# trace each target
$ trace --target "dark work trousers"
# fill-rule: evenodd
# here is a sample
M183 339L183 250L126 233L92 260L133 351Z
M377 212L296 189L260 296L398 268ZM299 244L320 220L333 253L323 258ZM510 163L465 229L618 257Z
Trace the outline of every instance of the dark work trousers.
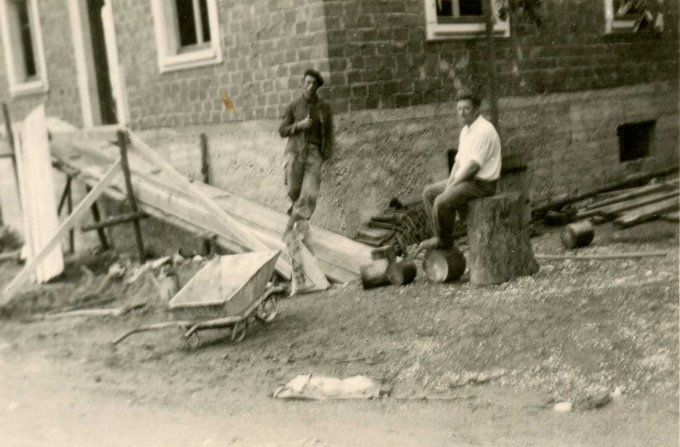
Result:
M431 184L426 187L423 194L425 208L434 235L440 238L443 247L450 247L453 243L453 228L457 210L461 219L465 219L469 202L474 199L494 195L496 190L497 181L484 181L476 179L469 181L462 182L454 186L447 186L448 179L443 181Z
M304 219L310 219L315 209L320 189L320 173L323 160L320 151L319 146L314 144L308 144L306 150L301 154L289 153L286 155L285 174L285 183L287 187L287 193L292 202L289 212L290 216L286 227L286 231L290 230L296 221Z

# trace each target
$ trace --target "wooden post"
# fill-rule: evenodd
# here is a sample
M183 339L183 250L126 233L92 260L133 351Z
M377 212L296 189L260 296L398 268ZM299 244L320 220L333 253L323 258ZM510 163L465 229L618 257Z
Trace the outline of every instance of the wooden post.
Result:
M487 59L489 82L489 90L491 121L499 134L501 134L498 123L498 105L497 90L496 67L496 55L494 31L494 19L495 15L493 11L493 0L484 0L483 4L486 26Z
M106 251L110 249L110 245L106 234L104 228L97 228L98 236L102 250ZM97 204L95 200L91 207L91 212L94 220L96 224L101 223L101 214ZM86 191L89 193L92 189L86 184ZM69 192L69 204L70 202L70 190ZM69 207L69 214L70 212L70 205ZM71 229L71 234L73 231Z
M10 148L13 154L15 152L14 138L12 131L11 120L8 107L6 103L3 103L2 106L5 124L7 137Z
M208 149L207 136L205 133L201 133L200 136L201 163L201 172L203 179L203 183L210 184L210 169ZM211 254L213 250L213 245L211 239L203 239L203 253L205 257Z
M72 191L72 184L69 177L68 183L67 202L67 211L70 216L73 210ZM69 231L69 253L74 255L75 251L75 235L74 230L72 227Z
M139 213L139 211L132 186L130 169L127 154L127 136L126 132L122 130L118 130L117 133L118 144L121 156L121 166L123 171L125 182L127 196L132 213ZM146 258L139 219L134 219L133 224L139 257L139 262L143 264Z
M70 191L72 181L72 177L69 175L67 175L67 180L61 197L58 206L57 210L57 214L60 215L62 210Z

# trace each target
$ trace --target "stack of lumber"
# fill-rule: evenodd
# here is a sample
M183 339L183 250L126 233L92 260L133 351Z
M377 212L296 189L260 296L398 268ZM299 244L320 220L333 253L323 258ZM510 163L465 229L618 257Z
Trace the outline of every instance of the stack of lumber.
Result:
M371 217L367 223L359 230L355 240L359 241L374 247L386 245L396 245L402 253L407 252L408 247L432 236L428 220L420 192L403 198L395 198L391 200L388 207L383 211ZM458 236L465 234L465 225L459 221L453 232Z
M678 178L661 181L638 187L616 190L600 194L583 203L573 204L569 207L575 212L575 218L579 220L584 219L590 219L595 223L613 221L615 225L625 228L658 218L664 218L677 221L678 211L680 205L679 196L680 192Z
M217 243L227 250L238 253L250 250L235 232L227 232L223 223L219 222L215 215L199 203L169 176L152 163L132 151L129 155L134 191L142 211L158 219L203 237L207 234L214 235ZM57 168L91 185L99 181L114 160L118 150L111 135L75 132L52 135L51 150ZM210 199L234 220L248 229L249 233L270 248L280 249L287 258L285 243L281 240L287 220L286 215L212 186L199 182L192 182L193 186ZM311 225L308 240L310 249L318 259L321 268L329 279L336 282L348 282L359 278L359 266L371 260L370 247ZM123 179L116 179L104 193L117 201L125 197Z

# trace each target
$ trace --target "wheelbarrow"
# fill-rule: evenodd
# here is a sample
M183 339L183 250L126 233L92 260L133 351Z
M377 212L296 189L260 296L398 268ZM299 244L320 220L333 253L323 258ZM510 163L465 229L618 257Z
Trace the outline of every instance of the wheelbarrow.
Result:
M270 285L269 281L281 251L255 252L235 255L219 256L211 260L184 285L168 304L169 309L178 320L152 324L136 328L122 335L112 343L116 345L128 337L136 333L173 327L182 327L186 339L202 330L224 328L231 328L231 341L238 342L244 340L250 320L255 319L264 323L270 323L277 315L276 295L285 291L283 287Z

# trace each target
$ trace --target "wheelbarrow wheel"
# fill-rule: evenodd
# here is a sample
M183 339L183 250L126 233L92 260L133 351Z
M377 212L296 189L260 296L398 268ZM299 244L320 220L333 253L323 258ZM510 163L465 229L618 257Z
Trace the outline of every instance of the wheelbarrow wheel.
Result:
M273 321L277 314L277 304L276 300L274 296L271 296L266 299L259 305L255 314L255 318L260 321L266 323Z
M232 329L231 338L232 342L238 342L242 341L245 337L247 329L247 321L243 320L234 324Z

